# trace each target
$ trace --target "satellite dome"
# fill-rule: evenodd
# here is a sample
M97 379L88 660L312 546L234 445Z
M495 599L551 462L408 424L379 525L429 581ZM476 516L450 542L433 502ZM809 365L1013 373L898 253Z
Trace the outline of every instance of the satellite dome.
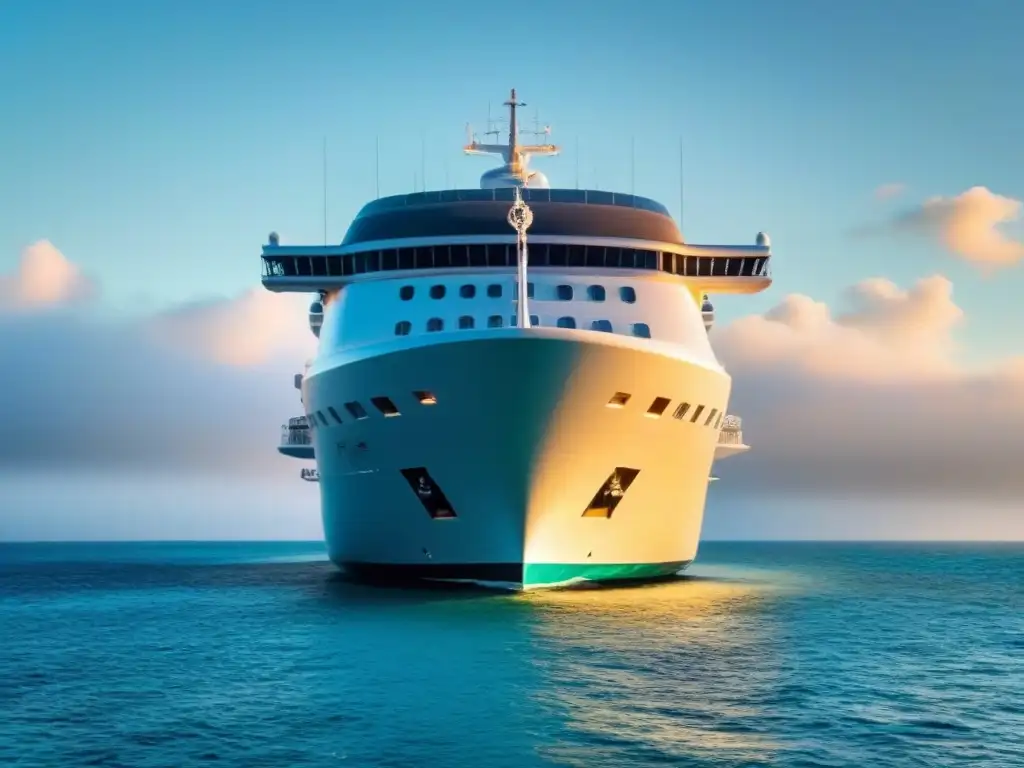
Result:
M269 233L268 239L270 246L278 246L280 240L279 235L276 231Z
M530 171L528 174L528 180L526 186L530 188L547 189L551 187L546 176L542 173L538 171Z
M764 232L758 232L756 239L756 245L763 247L771 248L771 242L769 236Z
M518 187L522 187L546 189L551 187L547 178L542 172L527 170L526 174L527 178L525 182L517 175L511 172L507 165L484 172L480 179L480 189L488 189Z

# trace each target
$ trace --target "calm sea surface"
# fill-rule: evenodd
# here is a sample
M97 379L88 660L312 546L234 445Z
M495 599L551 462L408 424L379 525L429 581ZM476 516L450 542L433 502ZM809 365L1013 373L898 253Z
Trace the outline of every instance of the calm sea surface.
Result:
M214 544L0 545L0 766L282 766L508 767L553 766L1024 766L1024 547L991 545L704 544L690 576L662 585L624 589L588 589L508 595L466 590L376 588L345 583L324 560L320 544Z

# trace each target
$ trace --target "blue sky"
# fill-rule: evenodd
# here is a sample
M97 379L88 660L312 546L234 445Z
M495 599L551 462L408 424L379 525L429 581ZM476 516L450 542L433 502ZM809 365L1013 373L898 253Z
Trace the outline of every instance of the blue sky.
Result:
M1017 1L954 2L666 1L637 6L577 2L485 3L204 2L37 0L0 4L0 272L8 274L27 245L46 238L102 285L103 309L113 315L148 314L200 298L232 297L260 285L259 249L271 229L291 243L322 242L322 142L329 138L329 238L338 242L357 209L375 195L374 146L380 137L380 193L397 194L425 185L473 187L494 160L461 155L467 121L483 131L489 101L496 115L511 86L551 126L564 155L535 161L556 186L580 186L631 191L630 146L635 138L635 191L679 211L679 138L685 167L685 235L691 242L751 244L760 229L772 235L774 286L761 295L716 298L719 323L773 307L789 293L804 293L835 306L848 286L869 277L884 276L904 287L935 272L948 276L967 319L959 335L969 362L986 362L1021 353L1019 329L1024 327L1024 268L1019 264L988 277L925 238L857 237L854 232L899 216L933 195L954 196L977 184L1013 199L1024 199L1024 102L1015 97L1024 67L1024 4ZM115 336L89 347L85 331L62 335L64 348L22 367L41 343L9 344L9 365L25 375L21 392L99 415L135 389L164 385L163 403L210 398L209 411L234 424L259 412L240 442L271 458L277 422L299 409L290 380L300 357L280 371L258 372L246 396L191 367L154 367L153 384L111 389L111 380L135 382L142 374L134 346L100 370L94 348L114 358ZM976 443L1005 458L1014 429L979 423L970 443L963 438L981 397L998 424L1000 404L983 382L980 396L958 379L924 399L910 387L897 402L882 388L848 411L869 446L887 429L887 444L913 429L890 418L924 400L917 423L934 429L893 448L898 471L963 465ZM768 422L753 420L752 442L799 466L784 437L773 446ZM206 416L181 425L170 406L165 416L184 434L210 421L201 441L216 452L222 423ZM863 386L851 378L828 390L846 404ZM963 448L948 465L925 453L939 444ZM876 187L904 183L904 196L876 200ZM770 418L777 405L747 401L738 405ZM789 399L804 400L820 380L810 380ZM821 396L820 413L828 417L836 400ZM830 422L850 445L849 425ZM40 514L39 504L26 506L26 521ZM966 421L945 427L947 411ZM281 509L265 501L276 526ZM298 468L285 470L294 489ZM316 528L314 505L305 519ZM983 469L995 460L975 456ZM1009 232L1024 238L1019 222Z
M1011 0L965 3L655 2L636 13L624 6L550 2L521 4L511 13L502 4L271 2L228 3L35 0L0 9L0 84L6 118L0 128L0 266L9 270L24 245L44 236L101 280L108 307L123 311L236 292L258 282L258 247L272 228L292 242L322 240L321 157L323 136L329 136L330 238L337 241L359 206L374 195L374 140L381 137L381 194L405 192L418 182L424 144L427 186L472 186L491 161L460 155L467 120L482 128L489 100L497 105L511 86L553 126L564 156L536 161L556 185L574 186L578 136L582 185L629 190L630 138L636 136L636 190L678 210L678 143L683 136L686 196L684 228L690 241L747 242L765 228L776 246L776 287L762 296L721 301L724 317L763 309L794 290L833 302L845 285L878 274L902 284L938 270L950 276L969 315L965 336L980 358L1000 353L1024 321L1019 271L988 281L930 246L849 237L850 230L930 195L954 195L977 183L1010 197L1024 197L1024 150L1018 134L1024 108L1011 97L1024 65L1015 31L1024 28L1024 6ZM883 204L873 199L873 188L893 180L908 184L907 198Z

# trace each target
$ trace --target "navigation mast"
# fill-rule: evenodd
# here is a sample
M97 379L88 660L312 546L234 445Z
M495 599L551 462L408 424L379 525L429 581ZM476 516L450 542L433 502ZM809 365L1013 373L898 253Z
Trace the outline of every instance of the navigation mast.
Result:
M534 156L551 156L559 154L561 148L552 143L538 144L519 144L517 108L527 105L523 102L518 101L516 91L513 87L508 100L504 104L509 110L509 134L507 144L489 143L479 143L470 128L469 135L469 143L464 146L464 153L474 155L497 155L505 161L503 166L486 172L481 176L481 188L514 187L535 187L545 188L549 186L546 178L542 173L530 170L528 166L530 158ZM545 135L549 134L550 128L545 128ZM488 133L497 133L489 129Z

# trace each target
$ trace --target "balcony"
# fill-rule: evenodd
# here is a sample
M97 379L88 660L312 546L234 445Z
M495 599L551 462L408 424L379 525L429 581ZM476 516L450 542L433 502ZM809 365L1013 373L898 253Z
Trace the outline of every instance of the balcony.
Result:
M295 458L314 459L314 453L312 436L305 417L290 418L288 424L282 425L280 442L278 449L281 454Z
M742 422L739 416L727 415L723 420L719 434L715 455L715 459L723 459L749 450L751 448L743 442Z

